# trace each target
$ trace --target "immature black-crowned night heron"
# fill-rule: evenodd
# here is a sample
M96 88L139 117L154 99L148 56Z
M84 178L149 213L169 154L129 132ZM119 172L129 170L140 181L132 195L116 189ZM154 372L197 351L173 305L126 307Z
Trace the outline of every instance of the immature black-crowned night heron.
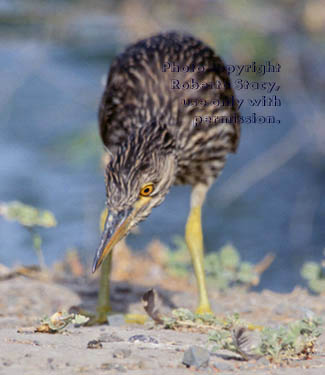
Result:
M228 153L236 151L240 135L239 118L235 97L225 65L212 49L196 38L176 32L171 32L154 36L131 45L113 61L99 110L99 122L101 138L106 147L109 159L105 172L107 196L106 203L107 209L105 215L100 245L94 258L93 273L103 261L97 312L97 322L104 322L110 309L109 298L109 277L112 249L135 225L146 218L154 208L163 202L171 186L175 184L192 184L191 206L186 228L185 239L191 255L199 292L199 302L197 313L211 312L206 287L203 262L204 253L201 222L201 208L208 190L223 168Z

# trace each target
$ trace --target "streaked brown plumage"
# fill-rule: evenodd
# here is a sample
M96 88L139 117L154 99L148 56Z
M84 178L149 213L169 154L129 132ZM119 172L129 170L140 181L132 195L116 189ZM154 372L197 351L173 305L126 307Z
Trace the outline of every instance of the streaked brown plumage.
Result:
M212 49L194 37L176 32L162 34L140 41L129 47L113 61L100 107L99 116L100 133L104 144L109 152L109 161L106 170L107 205L109 214L107 218L101 244L95 258L94 269L101 263L107 242L111 242L110 248L136 224L150 214L152 209L163 201L172 184L191 184L194 192L196 186L203 186L202 198L192 197L192 201L203 203L205 192L224 167L227 154L236 151L240 134L239 124L232 119L238 118L236 103L224 108L212 104L204 106L184 105L184 100L204 100L208 103L218 99L235 103L231 99L234 95L227 72L221 59L217 57ZM181 86L184 82L222 82L221 89L212 89L208 86L198 89L178 89L173 80L178 80ZM199 127L194 125L194 117L207 116L232 116L231 121L223 121ZM205 71L183 72L173 72L166 67L168 62L180 67L189 66L203 66ZM139 205L141 187L149 183L154 188L151 194ZM123 231L114 241L110 239L128 216L129 220Z
M219 114L222 109L224 116L237 115L237 108L233 106L225 109L214 106L207 108L184 106L183 101L190 99L205 99L209 101L221 97L230 98L235 95L232 89L218 90L205 89L195 90L179 90L171 89L171 79L177 79L182 82L193 79L198 82L222 81L227 88L231 85L226 71L217 72L213 67L224 67L222 60L216 56L213 50L192 36L175 33L167 33L158 35L139 42L131 46L123 53L115 59L111 66L106 88L101 103L99 116L101 137L108 149L113 152L120 145L133 133L138 129L147 126L153 131L154 124L161 123L165 124L175 140L175 149L178 160L178 169L176 177L176 183L188 183L193 185L199 181L209 183L217 176L223 165L223 157L228 153L236 150L239 138L239 124L222 124L205 127L200 131L192 125L194 116L210 115L214 116ZM164 62L176 62L180 67L194 65L208 67L205 72L201 73L162 72Z

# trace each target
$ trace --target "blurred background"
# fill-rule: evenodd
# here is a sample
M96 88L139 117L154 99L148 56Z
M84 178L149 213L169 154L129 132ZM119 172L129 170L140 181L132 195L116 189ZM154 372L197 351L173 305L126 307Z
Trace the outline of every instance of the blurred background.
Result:
M69 248L77 248L84 260L90 264L99 240L98 219L104 204L105 192L100 160L103 149L97 130L97 109L111 61L126 45L138 39L163 30L181 30L190 32L210 44L228 64L264 63L267 59L281 64L281 73L259 77L261 81L276 80L281 87L277 94L282 102L281 108L259 109L260 114L274 112L281 122L273 125L243 124L239 153L230 157L222 175L210 191L203 213L206 252L211 252L230 242L237 248L244 260L256 263L271 251L276 255L274 263L263 275L259 288L269 288L276 291L290 291L296 284L304 284L299 271L305 261L322 259L325 242L325 126L324 122L325 86L325 7L321 0L230 1L186 0L171 1L37 0L0 0L0 201L16 200L52 211L59 222L56 228L41 230L45 260L49 265L62 258ZM142 249L154 238L159 238L170 247L173 235L183 235L189 207L190 187L174 187L163 205L154 210L148 220L140 225L140 234L128 236L127 242L136 252ZM38 262L28 232L17 224L0 219L0 263L10 266ZM238 98L251 98L251 92L237 91ZM241 109L244 116L252 111L245 103ZM247 74L240 78L257 80L257 76Z

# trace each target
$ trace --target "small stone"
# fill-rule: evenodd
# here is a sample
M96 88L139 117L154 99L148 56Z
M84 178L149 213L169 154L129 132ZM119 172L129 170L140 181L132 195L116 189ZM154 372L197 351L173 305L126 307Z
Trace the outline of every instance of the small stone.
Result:
M131 354L131 350L129 349L118 349L113 352L113 357L116 358L123 359L129 357Z
M266 359L268 358L262 357L260 358L255 362L259 365L262 366L269 366L270 364L269 360Z
M101 369L106 370L110 370L114 368L114 364L110 363L102 363L100 367Z
M243 367L245 369L251 370L256 368L256 363L245 363Z
M155 338L151 336L148 336L141 334L137 335L135 335L130 337L128 340L129 342L134 343L140 342L145 343L151 343L158 344L159 342Z
M146 363L147 362L145 362L142 360L140 360L137 364L137 368L139 369L143 369L142 370L147 368L148 367Z
M287 305L283 303L281 303L277 304L273 309L273 312L278 315L284 315L286 313L287 309Z
M103 370L110 370L114 369L118 371L123 373L127 371L127 369L123 366L119 364L109 363L102 363L100 367Z
M114 368L115 369L120 372L124 372L123 373L127 372L127 369L123 366L119 364L116 364Z
M214 362L213 365L213 367L220 371L234 371L235 369L233 365L223 362Z
M187 367L194 366L198 369L202 367L207 367L209 362L209 352L205 349L201 347L197 346L191 346L190 348L185 351L182 363L186 365Z
M125 340L118 336L113 333L112 334L104 333L99 335L99 341L104 342L121 342L125 341Z
M251 313L253 310L251 306L244 306L240 309L240 313L244 313L243 314L247 313Z
M98 349L103 347L101 342L98 340L92 340L88 342L87 347L87 348L92 349Z
M2 363L4 367L5 366L8 367L12 365L14 363L10 360L8 359L6 361L5 359Z
M123 314L115 314L113 315L108 315L107 317L108 325L113 326L121 326L126 324L125 321Z
M311 368L316 367L323 367L323 362L319 360L311 359L313 360L309 360L308 362Z
M54 360L53 358L48 358L47 361L50 369L53 370L54 370L54 366L52 364Z
M35 332L35 327L22 327L17 329L17 333L26 334L34 334Z
M312 310L305 307L299 307L298 309L300 310L302 314L302 318L309 319L307 320L311 320L315 319L316 315Z

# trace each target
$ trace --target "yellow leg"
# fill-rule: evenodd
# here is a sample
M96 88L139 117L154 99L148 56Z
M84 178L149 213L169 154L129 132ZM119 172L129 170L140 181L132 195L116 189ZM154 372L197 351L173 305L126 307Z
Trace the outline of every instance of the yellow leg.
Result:
M110 297L110 277L112 262L112 251L103 261L100 270L100 280L99 285L98 300L96 310L96 314L87 313L82 311L84 314L89 316L90 318L88 325L103 324L107 322L107 315L111 312ZM100 230L102 231L104 228L104 224L106 219L107 213L107 208L101 213L100 222Z
M99 286L98 301L96 310L97 312L97 317L98 323L103 323L107 321L107 313L111 312L110 299L110 277L112 262L112 250L109 255L105 258L101 266L100 282ZM103 232L105 222L108 212L105 208L101 214L100 221L100 231Z
M112 250L104 260L101 266L100 282L99 286L98 301L96 310L99 318L101 318L100 321L103 320L107 321L107 313L111 312L110 299L110 278L112 262L112 255L113 251ZM104 226L108 212L106 208L102 213L100 219L100 227L101 233L104 229Z
M197 194L197 191L193 190L191 211L187 221L185 237L187 245L191 255L194 271L196 276L199 294L199 304L196 310L196 313L212 313L209 302L207 293L203 261L204 257L203 237L202 233L201 218L201 204L204 199L205 193ZM201 199L196 199L199 195L199 197L201 195Z
M97 323L105 323L107 320L107 314L111 312L110 297L110 277L112 261L112 251L104 260L101 266L101 270L98 296L98 300L96 309L97 315L96 317Z

